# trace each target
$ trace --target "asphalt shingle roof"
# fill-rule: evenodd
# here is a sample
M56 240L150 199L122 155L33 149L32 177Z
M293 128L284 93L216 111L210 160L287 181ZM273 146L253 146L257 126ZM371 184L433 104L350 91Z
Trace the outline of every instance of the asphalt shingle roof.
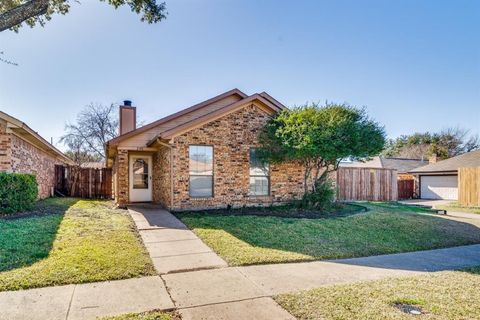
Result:
M414 169L410 171L411 173L428 172L456 171L462 167L480 167L480 150L469 152L461 155L444 160Z
M393 158L377 156L371 159L371 160L363 162L357 161L349 163L341 163L340 167L352 167L375 168L379 168L396 169L400 173L406 173L418 167L423 166L429 162L427 160L415 159L397 158Z

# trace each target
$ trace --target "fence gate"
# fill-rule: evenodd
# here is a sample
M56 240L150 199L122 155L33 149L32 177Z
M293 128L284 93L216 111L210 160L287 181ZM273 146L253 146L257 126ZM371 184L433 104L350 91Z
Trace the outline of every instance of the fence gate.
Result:
M398 180L398 198L401 199L412 199L414 195L414 180L412 179L407 179L403 180Z
M59 195L84 198L99 199L112 199L112 169L106 168L99 169L89 168L81 168L77 166L67 166L57 165L55 168L55 193Z

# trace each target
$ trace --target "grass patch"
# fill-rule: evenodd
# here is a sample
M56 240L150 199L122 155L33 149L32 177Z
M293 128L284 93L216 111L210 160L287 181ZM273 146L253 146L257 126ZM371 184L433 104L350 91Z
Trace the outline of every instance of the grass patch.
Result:
M137 313L131 313L117 316L101 318L101 320L179 320L181 319L179 315L177 313L173 312L150 311L149 312Z
M0 219L0 291L22 289L55 285L121 279L155 274L152 263L135 229L133 222L124 210L112 209L112 202L102 201L81 200L69 198L50 198L37 203L36 207L26 216L13 219Z
M243 215L236 216L190 213L177 213L178 217L218 254L231 265L244 265L343 258L413 251L480 243L480 221L465 222L460 219L447 219L425 213L430 211L422 208L394 203L361 203L369 208L368 212L344 216L334 216L322 219L300 219L276 217L266 217Z
M471 213L480 214L480 207L469 207L460 205L458 202L452 202L445 205L436 205L435 208L439 209L443 209L448 211L459 212L464 212Z
M412 277L365 282L355 284L331 286L290 294L278 295L275 300L298 319L370 319L374 320L387 319L443 319L455 320L460 319L480 319L480 306L478 302L480 298L480 268L473 268L463 271L450 271ZM415 306L422 310L422 315L413 315L405 313L399 306Z

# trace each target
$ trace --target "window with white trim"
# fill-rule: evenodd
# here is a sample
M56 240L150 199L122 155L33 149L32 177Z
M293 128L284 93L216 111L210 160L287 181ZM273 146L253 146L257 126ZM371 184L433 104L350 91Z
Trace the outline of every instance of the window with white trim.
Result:
M250 148L250 181L249 194L253 196L268 196L270 192L270 176L269 167L268 163L261 162L257 155L257 150L254 148Z
M197 145L189 145L189 173L190 177L189 182L189 193L191 197L197 197L201 198L206 197L213 197L213 146Z

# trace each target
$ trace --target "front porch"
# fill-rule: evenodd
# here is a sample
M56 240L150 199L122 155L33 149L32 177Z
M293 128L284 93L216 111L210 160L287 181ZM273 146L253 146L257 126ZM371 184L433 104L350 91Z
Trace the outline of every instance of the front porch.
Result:
M113 170L113 193L116 203L120 206L126 206L127 204L144 203L156 203L161 205L166 208L171 207L171 202L172 186L170 178L170 148L163 146L145 148L141 151L137 150L119 149L110 159Z

